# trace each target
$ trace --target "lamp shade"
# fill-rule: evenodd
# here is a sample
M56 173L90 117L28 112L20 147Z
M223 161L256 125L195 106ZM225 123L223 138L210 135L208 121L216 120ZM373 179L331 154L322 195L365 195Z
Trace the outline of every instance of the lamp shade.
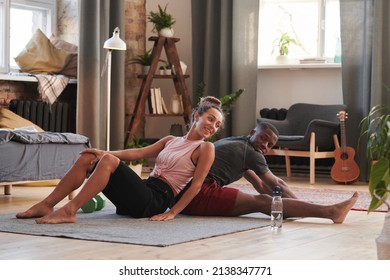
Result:
M119 37L120 31L118 27L117 26L114 30L113 35L111 38L105 41L103 48L107 49L120 50L126 50L126 43Z

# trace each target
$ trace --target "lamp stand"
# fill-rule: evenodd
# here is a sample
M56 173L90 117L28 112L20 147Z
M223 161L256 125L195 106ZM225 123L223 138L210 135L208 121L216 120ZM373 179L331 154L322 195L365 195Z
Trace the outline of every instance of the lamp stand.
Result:
M107 58L107 121L106 125L107 133L107 145L106 150L109 151L110 149L110 121L111 95L111 63L112 53L112 49L108 49Z

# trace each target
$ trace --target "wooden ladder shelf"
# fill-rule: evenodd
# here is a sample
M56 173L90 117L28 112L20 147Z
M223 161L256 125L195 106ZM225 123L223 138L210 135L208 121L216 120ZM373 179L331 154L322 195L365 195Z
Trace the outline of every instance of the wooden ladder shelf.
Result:
M173 80L176 91L176 93L182 97L184 111L183 115L185 123L189 124L192 114L192 107L191 102L185 82L185 77L189 76L184 76L181 67L180 62L175 43L181 39L175 38L169 38L161 36L157 37L150 37L148 41L154 41L154 45L152 51L152 60L149 71L147 75L141 75L137 76L142 80L142 82L134 110L126 135L125 144L125 148L127 147L129 142L132 141L138 130L141 123L142 118L145 114L145 102L147 102L151 85L153 79L158 78L162 78L161 75L155 75L162 50L164 47L168 62L175 68L175 75L168 75ZM163 78L167 78L165 74Z

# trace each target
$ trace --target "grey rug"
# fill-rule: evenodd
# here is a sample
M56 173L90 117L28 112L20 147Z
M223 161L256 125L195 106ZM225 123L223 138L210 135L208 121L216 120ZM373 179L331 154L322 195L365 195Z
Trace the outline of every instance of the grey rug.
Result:
M100 211L89 213L78 212L78 222L74 224L44 225L40 225L36 224L34 219L16 219L14 214L8 214L0 215L0 231L14 233L42 236L61 237L96 241L122 243L142 245L157 246L161 247L228 234L258 228L270 225L268 216L260 214L254 214L238 217L205 217L178 215L174 220L162 222L153 222L146 219L135 219L116 215L113 205L108 202L106 207Z

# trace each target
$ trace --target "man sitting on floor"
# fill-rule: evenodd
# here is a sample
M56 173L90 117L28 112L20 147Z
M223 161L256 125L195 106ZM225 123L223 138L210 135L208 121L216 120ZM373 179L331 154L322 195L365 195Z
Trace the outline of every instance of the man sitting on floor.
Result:
M197 195L181 213L190 215L229 216L236 216L259 212L269 215L271 210L272 188L279 185L282 189L283 195L284 218L296 217L314 217L331 219L335 223L342 223L349 211L359 197L356 191L350 199L331 205L322 205L310 203L297 199L286 183L270 171L264 157L276 143L278 138L278 131L274 126L266 122L258 121L256 128L250 132L249 136L228 137L215 142L215 160L201 189ZM259 194L251 194L243 192L235 188L224 187L244 177L249 181Z

